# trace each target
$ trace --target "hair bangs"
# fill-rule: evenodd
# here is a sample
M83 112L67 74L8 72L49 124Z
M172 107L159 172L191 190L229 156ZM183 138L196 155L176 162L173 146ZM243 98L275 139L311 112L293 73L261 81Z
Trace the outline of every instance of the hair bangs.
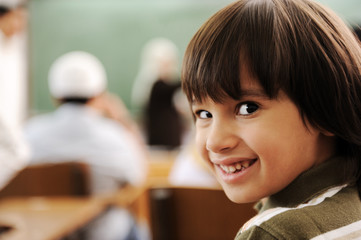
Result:
M235 3L232 7L223 9L218 12L205 23L195 35L189 44L185 54L182 72L183 89L185 93L190 101L197 101L201 102L208 97L215 102L222 102L226 97L230 97L234 99L238 99L241 93L239 73L240 42L239 28L235 28L234 17L239 10L240 6Z
M276 97L281 84L285 78L280 75L287 75L284 70L284 63L279 62L282 58L275 42L274 27L275 22L272 1L238 1L219 11L205 23L195 35L189 44L184 57L182 75L183 89L189 100L202 102L207 96L215 102L222 102L225 98L230 97L238 100L241 96L240 73L242 65L246 65L248 71L261 85L270 97Z

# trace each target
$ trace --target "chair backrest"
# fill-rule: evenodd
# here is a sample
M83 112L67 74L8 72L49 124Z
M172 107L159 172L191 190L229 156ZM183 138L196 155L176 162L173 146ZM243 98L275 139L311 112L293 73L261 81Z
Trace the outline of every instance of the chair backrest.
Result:
M153 239L158 240L172 239L175 240L201 240L205 239L210 240L229 240L234 239L241 226L248 220L257 214L253 207L255 203L239 204L234 203L229 200L221 189L193 188L187 188L175 187L173 188L158 188L150 190L151 227L152 231Z
M40 165L28 166L17 174L0 192L0 197L13 196L86 196L90 194L89 183L89 170L86 164L78 162L68 162L62 163Z

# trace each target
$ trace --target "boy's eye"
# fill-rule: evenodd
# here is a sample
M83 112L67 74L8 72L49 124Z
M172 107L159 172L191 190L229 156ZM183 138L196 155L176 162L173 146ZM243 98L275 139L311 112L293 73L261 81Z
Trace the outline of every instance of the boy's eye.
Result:
M242 103L239 108L239 114L245 116L249 115L257 111L259 107L256 103L248 102L246 103Z
M212 114L210 112L203 110L201 110L197 112L196 115L198 115L199 118L202 119L212 118Z

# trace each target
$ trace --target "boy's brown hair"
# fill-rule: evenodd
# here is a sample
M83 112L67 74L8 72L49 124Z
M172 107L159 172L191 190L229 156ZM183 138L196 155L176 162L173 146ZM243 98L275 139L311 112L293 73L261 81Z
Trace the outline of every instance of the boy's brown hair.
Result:
M189 44L184 57L182 76L183 89L190 102L195 100L201 102L207 97L220 103L227 97L240 100L241 95L240 76L241 66L246 66L252 75L257 79L267 95L274 100L278 94L281 89L297 106L303 119L308 121L314 127L334 134L338 139L338 153L347 157L347 162L344 172L346 182L358 182L360 193L361 130L361 49L359 43L349 27L334 13L329 9L311 0L241 0L233 3L218 12L205 23L198 31Z

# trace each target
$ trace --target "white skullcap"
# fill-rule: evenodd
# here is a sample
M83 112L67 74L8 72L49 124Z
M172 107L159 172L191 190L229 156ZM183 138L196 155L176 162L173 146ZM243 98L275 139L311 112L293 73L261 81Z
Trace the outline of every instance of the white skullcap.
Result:
M70 52L58 58L52 65L49 72L49 89L52 96L59 99L69 97L75 97L90 98L98 95L106 89L107 82L105 69L100 61L94 56L86 52L74 51L75 52Z
M177 47L171 40L164 38L161 37L152 39L148 42L147 42L142 51L142 58L143 64L158 64L163 61L172 60L177 61L178 59L179 52Z

